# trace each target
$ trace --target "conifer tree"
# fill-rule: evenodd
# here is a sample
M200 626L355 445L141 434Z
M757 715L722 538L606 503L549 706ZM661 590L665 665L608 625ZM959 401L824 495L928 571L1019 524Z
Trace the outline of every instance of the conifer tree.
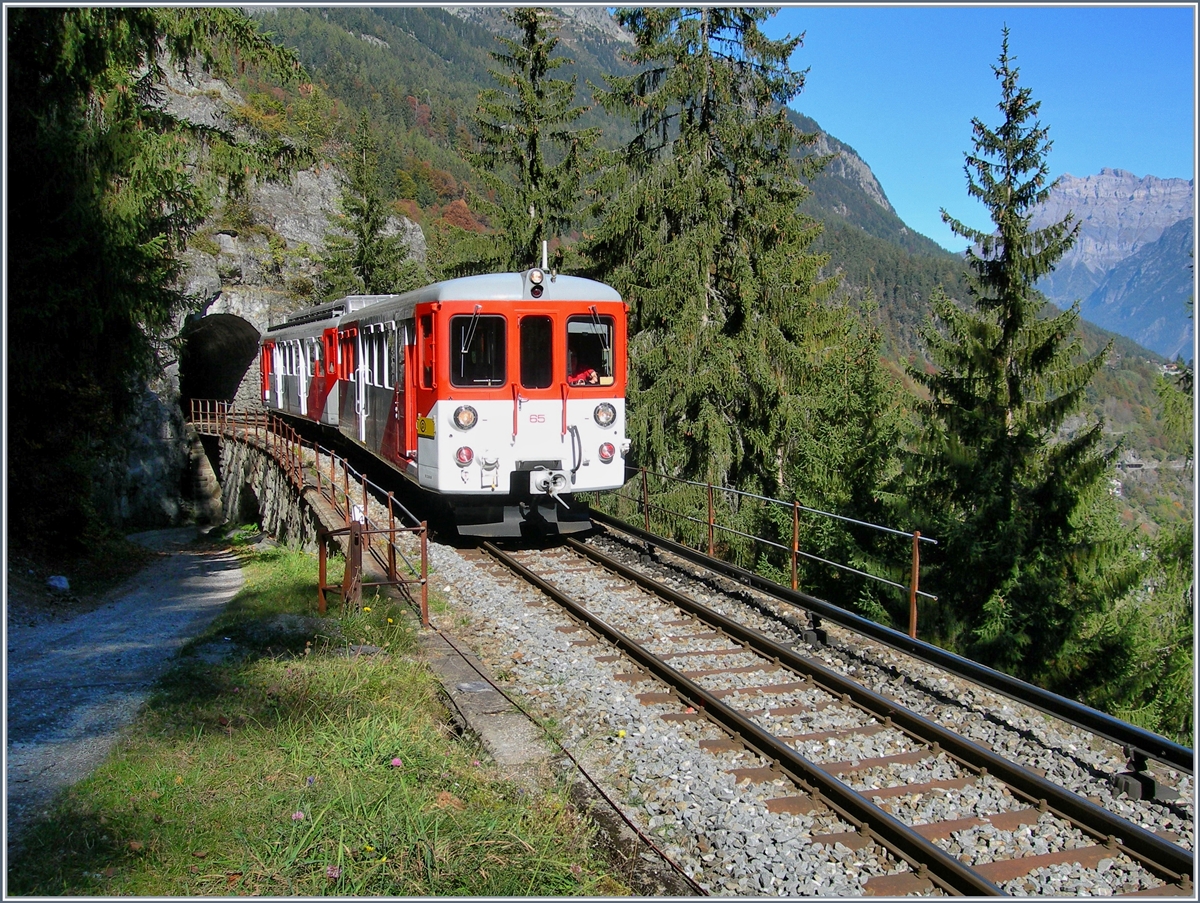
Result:
M806 306L833 288L817 276L824 260L808 250L820 227L796 209L809 192L801 178L815 175L822 161L810 157L800 166L793 155L807 141L787 119L784 107L802 88L805 77L788 63L800 39L769 40L759 28L772 12L746 8L647 8L619 11L618 18L637 40L629 58L638 74L609 80L611 88L597 99L608 110L632 115L638 132L628 146L605 165L608 178L597 232L586 246L599 274L619 288L631 304L630 433L640 462L669 474L745 488L778 492L790 422L783 412L802 372Z
M382 196L378 176L378 151L367 115L363 113L354 134L345 162L346 167L345 182L340 200L341 211L333 217L337 231L329 232L322 260L324 266L318 286L318 294L324 300L331 300L349 294L384 294L400 292L416 287L422 282L422 272L416 262L409 259L409 249L402 234L389 230L390 211Z
M545 8L519 8L507 12L505 17L519 30L520 39L498 38L504 49L490 53L500 67L490 73L498 86L481 91L475 121L481 150L473 158L495 200L484 207L496 230L459 252L474 255L470 268L520 271L541 260L542 242L560 239L576 224L590 151L598 135L597 130L572 127L587 108L575 105L576 79L554 79L551 73L572 61L556 54L558 21Z
M1031 229L1032 209L1050 193L1047 158L1051 143L1028 87L1020 87L1005 28L998 65L992 66L1001 88L1001 124L993 129L978 118L972 120L974 151L965 156L968 193L988 207L996 232L977 231L943 211L943 220L969 243L969 304L963 307L939 292L933 299L936 321L922 332L934 370L911 369L911 377L929 393L923 409L926 441L919 462L919 485L914 489L941 541L939 632L945 642L977 659L1070 692L1086 686L1120 637L1096 635L1087 649L1074 643L1083 627L1133 583L1126 536L1112 526L1102 509L1111 459L1100 450L1101 422L1090 423L1065 439L1061 435L1066 419L1080 408L1088 382L1104 362L1108 347L1091 359L1081 359L1077 307L1054 313L1033 286L1039 277L1049 273L1074 241L1079 227L1071 216L1042 229Z
M194 125L169 113L161 89L168 64L229 76L240 65L259 65L285 83L302 74L294 55L273 45L242 12L231 8L30 8L7 9L8 170L6 204L11 229L7 237L8 417L11 526L20 537L78 541L88 530L103 528L87 494L144 378L155 374L184 300L175 285L183 243L208 212L219 185L235 192L249 175L275 175L289 163L285 147L242 138L218 127Z

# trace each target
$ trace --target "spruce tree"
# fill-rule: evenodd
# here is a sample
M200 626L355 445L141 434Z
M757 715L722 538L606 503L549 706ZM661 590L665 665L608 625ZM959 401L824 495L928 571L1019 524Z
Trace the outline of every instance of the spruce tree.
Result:
M381 193L378 175L378 150L367 115L363 112L346 155L343 192L339 201L341 209L333 218L334 229L327 237L322 262L324 266L316 291L323 300L331 300L349 294L389 294L416 288L423 280L423 272L416 262L409 259L409 249L402 235L388 228L391 213Z
M460 251L475 258L466 265L475 270L496 269L518 271L534 265L541 259L542 242L563 238L577 222L589 155L598 131L572 127L587 107L575 106L576 79L554 79L551 73L572 61L557 54L557 20L545 8L515 8L504 15L519 31L519 39L497 38L504 49L490 53L499 66L490 73L498 86L481 91L474 120L481 150L472 158L494 200L484 206L495 231Z
M778 490L789 423L781 413L804 365L800 358L806 305L832 288L817 275L825 259L808 252L820 226L796 210L809 191L801 179L816 174L820 161L798 164L794 155L808 140L788 121L784 107L803 88L804 76L788 63L800 39L768 40L759 27L773 13L758 9L694 8L648 8L619 11L618 20L635 35L635 48L628 56L638 74L609 80L610 89L597 97L606 110L632 116L638 132L630 144L606 163L607 191L599 208L601 222L587 248L599 274L619 288L630 303L630 432L639 462L673 475L750 489Z
M969 305L960 305L939 292L933 299L936 321L921 332L934 369L911 369L910 376L929 393L923 405L925 435L915 491L942 543L938 583L940 619L932 624L945 641L976 659L1074 693L1087 684L1121 638L1096 636L1086 649L1074 643L1085 626L1133 583L1126 536L1112 528L1102 509L1112 458L1100 449L1102 422L1092 422L1065 437L1066 419L1081 408L1088 382L1101 366L1110 349L1083 360L1078 334L1078 306L1055 313L1033 285L1053 268L1076 238L1078 227L1072 215L1042 229L1031 229L1032 210L1051 192L1047 156L1052 146L1029 89L1020 85L1005 28L998 64L993 67L1001 88L1001 123L994 128L972 119L974 152L965 155L968 193L988 208L995 232L977 231L943 211L943 220L969 243Z

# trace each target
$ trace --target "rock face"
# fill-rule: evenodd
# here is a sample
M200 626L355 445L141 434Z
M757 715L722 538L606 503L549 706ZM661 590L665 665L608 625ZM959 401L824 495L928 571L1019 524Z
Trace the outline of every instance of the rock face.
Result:
M220 313L243 319L260 333L295 309L313 303L312 289L321 267L317 261L341 192L339 172L325 163L283 181L251 184L245 199L218 202L212 218L198 229L184 254L184 269L179 286L186 305L177 329L183 336L213 334L212 330L195 330L196 320ZM193 519L206 502L193 496L187 474L193 446L185 430L179 359L167 360L164 375L145 388L137 411L127 425L123 456L111 462L96 497L118 524L149 527L174 525ZM229 111L243 100L225 83L201 77L186 78L172 71L163 87L163 106L177 116L198 124L237 131ZM419 225L395 216L389 223L390 232L404 234L412 256L423 262L427 246ZM239 404L257 404L257 370L251 358L233 384L240 384L232 400ZM188 391L203 397L206 391L192 380ZM221 385L228 384L228 374L222 374Z
M635 42L633 36L618 24L606 7L570 6L555 6L546 8L563 22L570 22L572 32L585 35L591 32L605 39L627 44ZM465 20L474 21L499 33L511 33L511 25L502 16L509 9L501 6L490 7L486 4L470 6L444 6L445 11ZM569 42L572 36L566 33L564 40Z
M838 177L855 185L872 202L890 213L896 213L871 169L852 148L822 131L818 133L816 141L812 147L812 153L819 156L834 154L834 158L825 168L822 175ZM845 215L845 211L834 211Z
M1099 287L1112 268L1147 245L1156 242L1167 228L1193 214L1194 185L1191 181L1180 179L1161 179L1150 175L1140 178L1124 170L1104 168L1099 174L1080 178L1069 175L1062 176L1045 204L1033 212L1032 228L1041 228L1061 220L1069 213L1073 213L1081 226L1077 240L1053 274L1039 282L1039 288L1053 301L1063 307L1088 296Z
M1112 267L1102 284L1081 304L1081 314L1088 320L1106 329L1133 338L1140 344L1172 360L1181 355L1186 360L1192 359L1193 325L1186 307L1193 288L1191 252L1194 244L1194 219L1190 216L1166 228L1156 241L1147 244Z

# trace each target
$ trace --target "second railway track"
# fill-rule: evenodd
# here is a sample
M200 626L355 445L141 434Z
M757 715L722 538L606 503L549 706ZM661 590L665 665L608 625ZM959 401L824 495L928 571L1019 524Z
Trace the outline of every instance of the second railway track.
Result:
M610 783L627 812L706 889L717 894L853 895L950 894L1191 894L1192 834L1189 777L1175 775L1184 795L1174 806L1105 798L1103 768L1022 730L998 730L981 743L980 709L998 704L977 688L955 704L944 677L905 677L885 652L850 649L835 629L828 645L805 643L806 623L713 578L650 562L672 586L637 588L601 550L638 562L639 547L603 534L588 543L518 554L504 565L523 574L509 579L488 566L492 592L472 591L454 629L471 640L502 681L559 725L564 742ZM542 591L571 599L574 621ZM822 658L857 676L847 684ZM706 614L693 595L726 612ZM970 740L942 725L959 721Z

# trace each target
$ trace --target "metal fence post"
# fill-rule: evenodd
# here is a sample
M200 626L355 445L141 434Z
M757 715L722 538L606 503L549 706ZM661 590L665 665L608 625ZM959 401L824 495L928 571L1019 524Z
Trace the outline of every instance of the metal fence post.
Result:
M349 495L348 462L343 459L343 491L345 499L345 520L347 527L351 523Z
M644 517L644 527L646 532L650 532L649 514L648 493L647 474L645 466L641 466L643 507Z
M393 507L393 499L394 493L389 490L387 502L388 507L389 527L388 566L389 581L397 581L396 562L396 525Z
M421 614L422 626L427 628L430 626L429 619L428 596L428 521L422 521L420 530L421 554Z
M909 598L909 637L915 639L917 635L917 597L919 573L919 541L921 535L919 531L914 531L912 541L912 565Z
M793 500L793 531L791 565L791 583L793 592L798 590L798 552L799 530L799 519L798 515L799 509L798 500Z
M714 556L714 528L715 518L713 492L713 486L710 481L707 486L708 520L708 554L710 557Z
M322 529L318 537L319 553L318 606L318 614L325 615L327 608L327 602L325 591L327 580L327 537Z
M363 537L362 526L356 521L351 521L349 528L348 553L346 561L346 569L342 586L343 611L352 605L355 611L361 608L362 596L362 565Z

